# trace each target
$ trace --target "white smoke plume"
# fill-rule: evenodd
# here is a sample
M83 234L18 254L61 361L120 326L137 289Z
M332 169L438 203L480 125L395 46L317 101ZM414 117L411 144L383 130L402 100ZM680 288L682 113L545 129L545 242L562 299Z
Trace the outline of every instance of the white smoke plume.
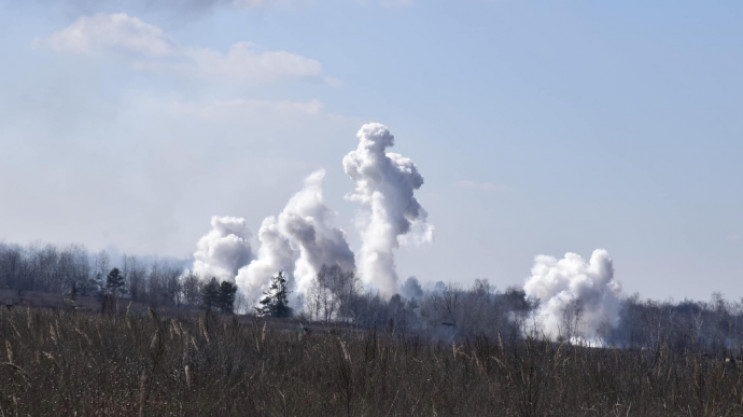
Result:
M259 231L260 247L256 258L246 266L240 269L236 278L236 282L240 291L252 301L257 300L263 292L268 287L270 278L276 275L279 271L283 271L289 282L293 282L293 275L294 265L298 256L297 252L292 248L287 238L281 234L275 216L265 218Z
M337 266L345 272L355 272L355 256L348 243L344 231L332 225L334 214L324 202L322 187L326 171L318 170L305 179L303 189L293 196L279 215L264 219L258 234L259 250L254 258L249 242L250 233L243 219L228 217L213 217L211 231L199 241L193 271L204 280L213 276L223 280L235 280L241 292L251 300L258 300L274 275L283 270L289 287L298 297L292 297L299 304L302 295L307 293L320 268ZM357 220L362 240L360 263L361 276L385 297L390 297L396 292L398 277L395 269L394 250L401 244L429 242L432 238L433 227L426 222L427 214L415 198L414 192L422 186L423 178L411 160L395 153L387 153L386 149L394 145L394 138L387 128L380 124L373 123L362 126L357 135L360 141L357 149L346 155L343 160L345 172L356 181L355 191L346 197L350 200L359 202L365 207Z
M197 242L197 250L194 255L193 273L203 280L208 280L214 277L220 280L233 281L240 267L250 262L253 256L250 243L251 233L244 219L235 217L222 217L214 216L211 220L211 230Z
M603 333L616 325L618 320L621 286L615 279L612 261L606 250L598 249L593 252L588 263L576 253L567 253L564 258L559 260L550 256L537 256L529 278L524 287L527 297L539 299L539 304L533 325L526 330L556 340L561 337L576 342L585 342L593 344L601 344Z
M358 220L358 225L361 230L362 244L359 262L359 271L363 280L377 288L382 295L388 298L396 292L398 279L393 252L401 243L416 242L427 242L432 239L433 227L426 222L427 214L414 196L414 191L422 187L423 179L412 160L395 153L387 153L385 149L394 145L394 137L386 126L376 123L370 123L361 127L357 134L360 142L357 149L346 155L343 160L344 169L347 175L356 181L355 192L347 196L349 200L358 202L365 206L365 210Z
M325 204L323 199L322 186L325 175L325 170L319 170L307 177L303 189L292 197L285 208L279 216L279 225L282 232L291 238L298 248L300 253L294 273L297 283L297 291L304 294L323 265L330 266L338 265L343 271L355 271L354 255L347 242L345 232L331 225L330 221L335 214Z
M246 267L241 269L237 277L238 286L251 299L257 299L265 289L271 277L276 275L279 271L284 271L289 288L299 294L305 294L323 264L329 266L338 265L345 271L353 271L355 267L353 254L347 242L345 232L331 225L331 221L334 214L324 203L322 188L325 170L318 170L305 179L304 188L292 197L277 219L271 216L264 221L259 234L261 244L257 258Z

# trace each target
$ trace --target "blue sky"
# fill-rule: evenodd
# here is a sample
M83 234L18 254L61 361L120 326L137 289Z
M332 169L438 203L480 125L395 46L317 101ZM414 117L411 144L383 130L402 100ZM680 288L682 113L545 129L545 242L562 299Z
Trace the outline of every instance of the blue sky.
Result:
M523 284L537 254L560 256L569 251L588 256L595 247L609 250L625 294L637 291L644 297L707 299L714 290L734 299L743 296L743 117L743 47L743 4L731 1L626 2L478 0L355 1L351 0L259 1L198 0L0 2L0 47L6 57L0 71L0 237L8 242L82 243L92 250L111 246L132 253L189 257L213 214L244 216L256 233L263 217L278 213L306 175L318 168L327 168L325 198L338 215L336 222L358 246L352 219L358 207L342 197L354 187L342 170L341 157L356 147L355 131L366 121L384 122L398 138L394 150L413 159L426 180L417 196L437 230L433 244L398 251L399 275L469 284L475 278L487 278L499 288Z

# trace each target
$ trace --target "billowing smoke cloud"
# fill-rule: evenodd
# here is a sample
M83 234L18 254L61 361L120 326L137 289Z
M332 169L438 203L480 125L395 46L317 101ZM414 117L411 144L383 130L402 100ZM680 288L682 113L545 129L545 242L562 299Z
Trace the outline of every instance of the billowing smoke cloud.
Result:
M337 265L345 271L355 270L354 255L347 242L345 232L331 225L331 220L334 214L324 203L322 188L325 173L322 169L310 175L305 181L303 189L291 198L278 218L270 217L263 221L259 235L261 245L257 258L246 267L239 271L237 281L240 288L251 299L257 299L266 287L270 278L280 271L284 271L289 287L298 294L304 294L323 265L331 266Z
M260 247L256 259L246 266L240 269L236 278L236 282L240 291L247 295L249 300L253 301L257 299L268 286L270 278L274 276L280 271L284 272L289 282L293 282L294 265L298 257L297 253L292 247L289 241L279 230L276 217L272 216L264 219L259 232Z
M199 241L192 272L206 280L213 276L223 280L235 280L241 292L251 300L258 300L269 284L271 278L283 270L297 307L301 307L301 296L307 293L322 266L338 267L345 272L356 272L355 257L348 243L344 231L332 225L334 214L324 202L322 187L326 171L318 170L305 179L303 188L292 197L279 215L265 218L258 233L259 249L255 258L249 244L250 233L243 219L230 217L213 217L211 231ZM356 181L355 192L346 196L350 200L360 202L365 208L357 219L362 238L360 273L367 283L387 298L397 291L397 277L393 251L401 244L428 242L432 239L433 227L426 222L427 214L413 195L423 185L423 178L411 160L395 153L387 153L385 149L394 145L394 138L386 127L380 124L366 124L356 133L360 141L358 148L344 157L343 162L346 173Z
M538 299L540 303L536 314L534 327L526 329L555 340L561 337L568 340L600 344L605 332L615 326L618 321L620 285L614 278L614 272L611 258L606 250L598 249L593 252L588 262L575 253L567 253L563 259L558 260L553 257L541 255L537 256L529 278L524 287L527 296Z
M347 242L345 232L331 225L330 221L334 214L324 203L322 189L325 171L321 170L309 176L305 181L304 189L291 198L284 210L279 216L279 225L283 233L291 237L299 249L300 254L295 271L295 275L297 282L297 291L304 293L308 288L320 269L323 265L330 266L338 265L343 271L351 271L355 269L354 255Z
M414 242L426 242L432 239L433 227L426 223L427 214L414 196L414 191L422 186L424 180L411 160L395 153L387 153L385 149L394 145L394 137L386 126L376 123L363 125L357 134L360 142L357 149L346 155L343 160L345 172L356 182L355 192L347 196L348 200L360 202L367 210L358 218L358 225L361 230L362 243L359 270L361 277L365 282L373 284L383 296L389 297L395 293L398 279L393 252L401 243Z
M205 281L214 276L220 280L234 280L239 268L248 263L253 258L250 242L251 233L244 219L233 217L222 217L214 216L211 220L211 230L199 240L194 256L193 273Z

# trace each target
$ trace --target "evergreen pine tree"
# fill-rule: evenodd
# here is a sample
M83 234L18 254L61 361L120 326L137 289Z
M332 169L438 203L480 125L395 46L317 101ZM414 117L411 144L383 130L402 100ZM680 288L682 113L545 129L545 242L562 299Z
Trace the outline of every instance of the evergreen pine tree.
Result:
M202 304L207 310L211 310L213 306L214 307L219 306L220 290L220 285L215 277L211 277L213 278L202 288Z
M125 278L118 268L113 268L109 273L106 278L106 289L109 294L116 295L122 295L125 291Z
M286 279L283 274L283 272L279 272L279 274L271 279L271 283L268 290L264 292L263 298L259 301L260 306L255 308L259 315L281 318L290 317L293 312L288 303L288 296L289 292L286 286Z
M237 290L237 286L229 281L223 281L220 286L219 295L219 306L223 313L229 314L233 314L234 308L235 297Z

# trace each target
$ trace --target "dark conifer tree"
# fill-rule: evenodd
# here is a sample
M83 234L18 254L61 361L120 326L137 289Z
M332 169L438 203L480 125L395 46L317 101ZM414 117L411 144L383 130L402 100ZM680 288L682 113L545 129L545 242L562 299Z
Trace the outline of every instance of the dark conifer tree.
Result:
M220 285L215 277L211 277L213 278L202 288L202 303L204 307L208 310L210 310L214 307L218 307L220 299Z
M118 268L113 268L107 276L106 281L106 289L109 294L116 295L122 295L125 291L125 278Z
M291 317L293 312L288 303L288 296L289 292L286 285L286 279L283 274L283 272L279 272L279 274L271 279L271 283L268 290L264 292L263 298L259 301L260 306L255 308L259 315L281 318Z
M219 306L222 311L227 314L232 314L234 311L234 307L235 297L237 290L237 286L229 281L223 281L220 286L219 297Z

